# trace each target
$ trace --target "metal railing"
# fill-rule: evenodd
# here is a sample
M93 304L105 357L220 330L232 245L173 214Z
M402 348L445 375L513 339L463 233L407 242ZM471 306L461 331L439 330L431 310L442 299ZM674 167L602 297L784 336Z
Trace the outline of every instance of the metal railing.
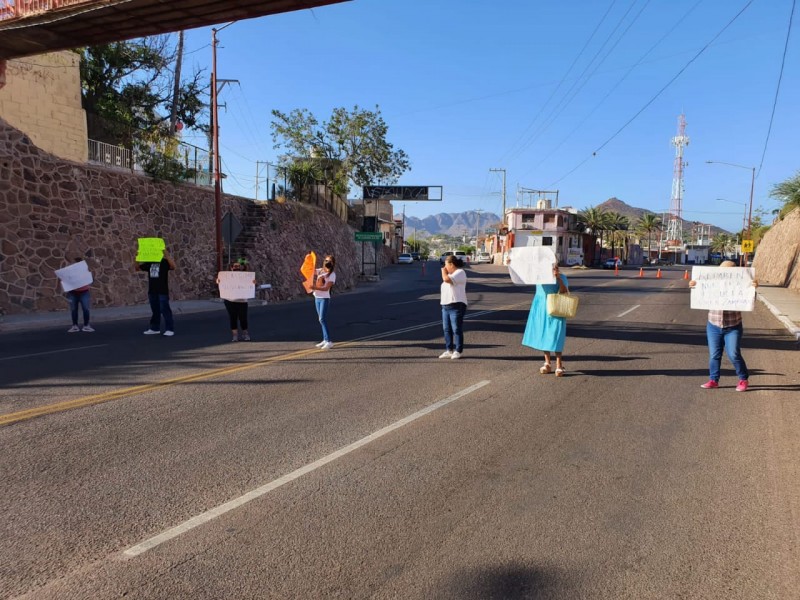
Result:
M43 14L49 11L65 7L83 4L90 4L97 3L96 0L0 0L0 20L28 17Z
M135 162L131 149L90 139L88 143L88 162L110 168L127 170L142 173L143 169ZM170 153L174 159L182 163L190 174L183 180L202 186L213 186L212 176L208 169L209 159L208 151L193 145L180 142L175 151Z

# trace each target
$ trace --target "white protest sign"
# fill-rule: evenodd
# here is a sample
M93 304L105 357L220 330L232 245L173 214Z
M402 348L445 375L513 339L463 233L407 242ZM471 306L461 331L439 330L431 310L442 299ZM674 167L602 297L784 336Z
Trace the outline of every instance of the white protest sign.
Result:
M254 282L255 276L255 272L231 271L223 271L218 274L220 297L224 299L234 301L255 298L255 286Z
M513 247L510 252L509 273L514 284L519 285L544 284L552 284L556 282L555 278L552 272L553 266L557 261L554 253L549 247L535 246Z
M692 279L697 283L691 290L691 309L698 309L734 311L754 311L756 291L753 285L754 277L754 269L750 267L703 267L695 266L692 270Z
M66 292L89 285L93 282L93 278L85 261L81 261L55 271L56 276L59 278L64 292Z

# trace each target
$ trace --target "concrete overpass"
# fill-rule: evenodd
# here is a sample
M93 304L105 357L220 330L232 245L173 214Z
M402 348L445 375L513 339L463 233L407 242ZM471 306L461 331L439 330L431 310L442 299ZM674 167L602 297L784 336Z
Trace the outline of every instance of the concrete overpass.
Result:
M239 0L235 1L217 0L0 0L0 61L32 55L190 29L231 21L246 19L334 4L349 0Z

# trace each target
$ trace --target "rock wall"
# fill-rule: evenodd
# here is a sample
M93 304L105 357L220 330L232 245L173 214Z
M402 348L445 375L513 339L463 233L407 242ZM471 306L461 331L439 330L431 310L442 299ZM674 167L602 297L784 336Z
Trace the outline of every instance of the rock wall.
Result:
M0 314L65 309L67 305L54 272L80 258L87 260L95 281L92 287L94 306L118 306L146 302L146 275L133 269L137 237L163 237L179 269L169 277L172 299L210 298L216 296L216 270L213 190L188 184L174 185L131 173L62 160L37 148L27 136L0 119ZM258 205L260 218L248 225L253 242L243 251L259 281L273 284L270 300L283 300L304 294L298 270L307 251L313 250L319 255L333 252L337 257L337 289L353 287L361 271L361 247L354 242L353 229L323 209L295 203L278 204ZM244 219L245 213L252 213L253 201L225 194L223 198L223 214L228 211ZM385 248L380 261L385 265L391 258Z
M753 265L760 283L776 285L800 290L800 208L797 208L773 225L767 232L757 247Z

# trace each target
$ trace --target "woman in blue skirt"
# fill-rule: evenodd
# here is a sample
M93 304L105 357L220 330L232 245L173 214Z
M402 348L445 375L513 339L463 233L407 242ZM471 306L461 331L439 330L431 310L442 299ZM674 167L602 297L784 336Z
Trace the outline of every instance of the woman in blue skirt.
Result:
M521 344L544 352L544 365L538 370L542 374L552 373L551 358L551 353L555 353L556 359L555 375L559 377L563 376L565 372L562 360L562 355L566 334L566 319L550 316L547 312L547 294L569 293L568 282L566 276L560 274L557 262L553 267L553 273L557 282L553 284L541 284L537 285Z

